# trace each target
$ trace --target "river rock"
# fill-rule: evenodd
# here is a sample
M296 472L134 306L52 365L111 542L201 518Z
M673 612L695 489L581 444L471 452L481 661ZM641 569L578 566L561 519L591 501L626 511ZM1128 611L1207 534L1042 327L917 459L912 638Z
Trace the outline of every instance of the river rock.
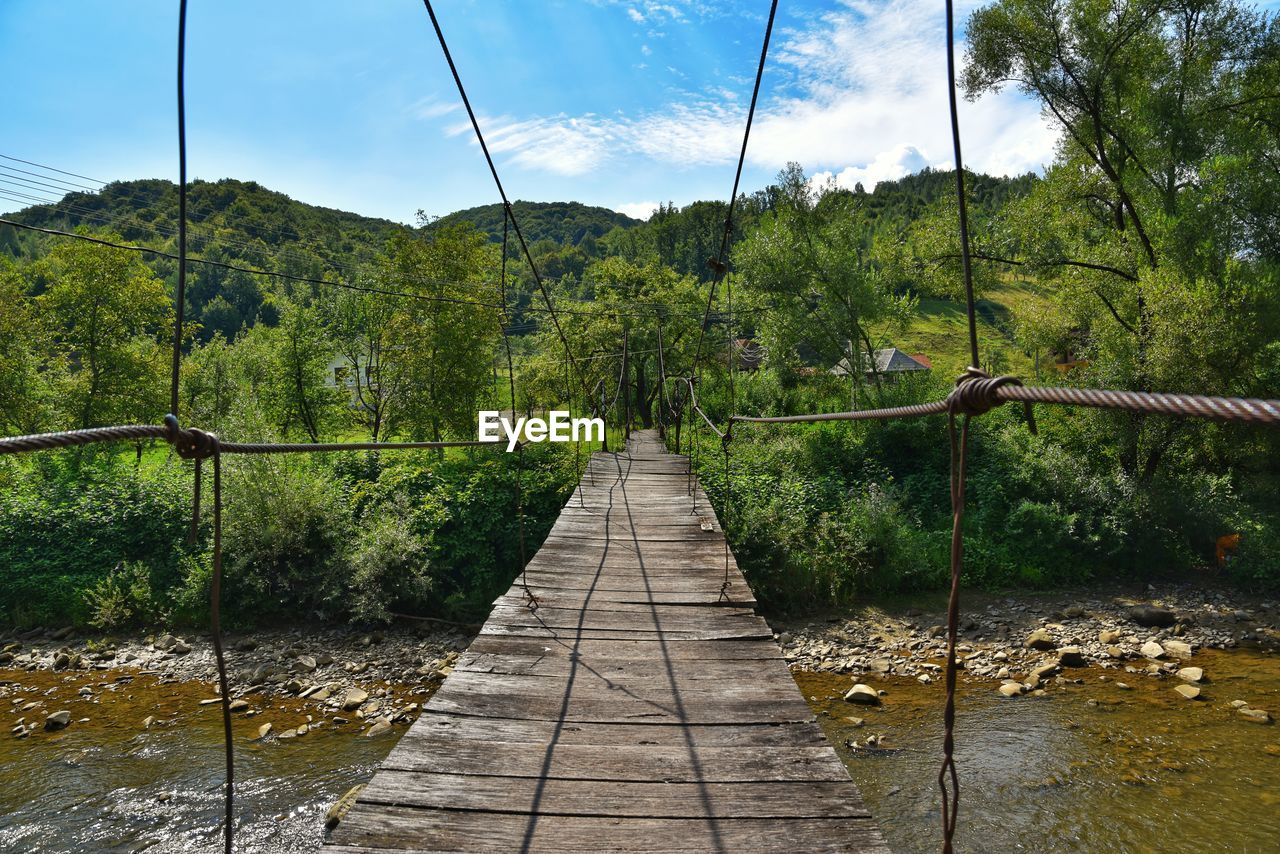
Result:
M1026 648L1042 651L1047 651L1055 649L1057 645L1049 632L1044 629L1037 629L1028 636L1024 644Z
M1264 724L1268 724L1272 723L1272 716L1265 710L1246 707L1237 710L1237 714L1244 719L1251 722Z
M154 716L148 716L143 720L142 724L145 729L149 729L155 723L156 719Z
M1186 699L1191 700L1198 699L1201 695L1201 689L1195 685L1187 684L1175 686L1174 690Z
M256 649L258 645L257 641L251 638L243 638L235 643L235 650L245 652L250 652Z
M1148 659L1157 660L1165 656L1165 649L1161 644L1155 641L1147 641L1141 648L1141 654Z
M347 691L342 704L343 711L353 711L361 706L368 698L368 694L364 690L353 687Z
M272 731L273 727L272 723L268 722L259 726L257 733L257 739L265 739Z
M71 718L71 714L67 709L50 714L46 719L44 726L45 730L52 731L60 730L65 728L69 725Z
M384 718L378 718L368 730L364 733L365 737L375 737L390 731L392 727L390 723Z
M310 656L299 656L297 659L297 664L300 669L309 673L315 671L317 667L317 663L316 659Z
M1087 666L1087 661L1084 656L1080 647L1076 646L1066 646L1058 649L1058 663L1064 667L1082 667Z
M71 664L71 659L69 655L60 651L55 657L52 666L54 670L60 670L65 669Z
M857 683L844 695L844 699L849 702L865 705L880 705L880 698L878 692L874 689L864 684Z
M171 651L176 655L185 655L191 653L191 647L184 642L179 641L172 647Z
M1191 645L1183 641L1171 640L1167 640L1163 642L1163 647L1165 651L1169 656L1181 659L1186 659L1192 657L1193 653L1193 649Z
M1028 682L1037 683L1058 674L1060 668L1058 662L1054 661L1049 661L1041 664L1030 670L1028 674Z
M1012 697L1019 696L1025 692L1026 686L1021 683L1010 681L1002 684L998 689L999 693L1006 697Z
M1187 682L1197 683L1202 681L1204 677L1203 669L1198 667L1185 667L1177 670L1177 677Z
M1098 639L1100 643L1107 645L1115 644L1122 636L1119 631L1111 630L1103 630L1099 632Z
M1145 627L1172 627L1177 621L1177 617L1174 611L1161 607L1149 605L1140 605L1131 608L1126 612L1128 617L1134 622Z
M167 652L173 649L179 642L175 636L166 633L157 638L152 645L155 650Z
M249 702L246 700L241 698L232 700L229 705L229 710L234 713L246 711L249 709Z

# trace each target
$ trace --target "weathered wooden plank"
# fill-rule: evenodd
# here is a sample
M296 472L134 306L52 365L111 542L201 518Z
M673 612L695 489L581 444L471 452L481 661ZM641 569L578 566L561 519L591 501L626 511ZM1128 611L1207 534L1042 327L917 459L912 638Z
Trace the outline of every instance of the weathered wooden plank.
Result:
M560 604L571 601L582 601L587 604L608 603L646 605L650 603L671 605L696 606L754 607L757 602L748 587L731 585L727 590L727 598L719 599L720 585L704 585L700 588L647 590L643 580L627 589L611 585L607 587L594 585L573 578L557 584L535 583L531 578L528 589L539 601L551 604ZM496 602L520 603L525 599L523 586L519 595L503 594Z
M455 671L508 674L524 677L561 677L580 664L599 674L620 677L659 677L677 671L682 683L689 680L718 683L728 680L755 680L772 677L785 686L785 681L775 678L787 675L783 664L775 661L733 660L708 661L701 659L690 662L656 659L622 659L611 657L596 658L564 655L560 656L539 655L487 654L467 651L455 663Z
M691 697L681 693L676 701L670 695L617 692L619 697L598 698L572 694L535 696L531 693L517 696L473 693L464 695L443 689L429 702L427 708L436 711L479 716L536 720L584 722L667 722L685 724L712 724L721 722L734 724L781 723L812 720L812 714L804 703L769 699L735 701L729 705L716 693Z
M369 854L389 850L400 852L486 851L573 852L589 851L662 852L710 851L861 852L884 854L889 852L870 818L794 819L782 823L767 819L646 818L559 816L439 810L387 805L375 811L357 807L333 834L332 850L344 854Z
M624 641L614 638L573 640L568 644L547 643L544 639L482 635L474 640L468 651L479 653L562 656L577 656L589 659L658 659L712 661L725 659L734 660L780 661L776 645L767 639L686 641L675 639L644 638Z
M694 745L566 745L551 743L534 748L525 742L457 742L442 734L406 733L381 766L386 769L490 776L626 782L746 782L806 780L848 782L847 770L831 750L824 745L809 747L755 747L748 752L736 747L710 747Z
M851 781L778 781L739 783L691 783L590 781L477 776L457 774L410 772L382 768L360 795L357 803L500 812L535 812L546 815L614 816L648 818L855 818L870 817Z
M510 742L544 746L549 743L581 745L653 746L671 744L705 747L731 747L744 752L760 747L813 746L827 744L815 721L741 724L688 724L641 721L615 722L560 722L457 715L426 709L409 733L444 733L453 741Z
M726 627L769 631L767 623L748 609L718 609L712 613L705 608L655 604L648 607L607 609L603 610L559 607L543 602L534 608L519 604L500 603L494 606L489 619L489 623L504 623L508 625L534 625L651 630L700 630L705 628Z
M541 639L545 642L587 640L631 641L638 640L699 641L764 639L772 636L767 632L743 629L646 631L621 629L591 628L578 629L537 625L515 625L493 624L482 627L481 634L505 637L517 637Z
M624 671L596 669L588 662L576 661L563 675L548 674L543 678L530 681L524 675L470 670L455 671L456 675L441 692L449 696L508 696L518 692L520 696L583 701L624 698L637 703L656 702L674 708L674 703L681 702L691 705L713 705L718 701L735 704L753 701L787 703L797 710L807 709L794 687L773 679L716 679L694 678L698 666L693 662L672 662L669 671L658 667L654 673L629 673Z

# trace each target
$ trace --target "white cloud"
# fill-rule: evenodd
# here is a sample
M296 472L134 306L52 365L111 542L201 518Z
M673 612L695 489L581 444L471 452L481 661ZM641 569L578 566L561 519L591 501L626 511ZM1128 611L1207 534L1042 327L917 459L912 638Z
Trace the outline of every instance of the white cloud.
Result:
M791 160L840 184L863 182L865 187L931 165L951 164L943 20L939 5L931 0L839 0L838 7L815 18L803 29L779 32L766 73L766 92L758 109L747 160L758 168L778 169ZM619 157L638 156L679 168L731 163L737 158L745 116L745 94L734 99L717 84L700 99L679 101L648 113L607 117L596 115L486 119L482 121L495 152L506 153L517 164L565 175L581 175ZM1008 90L959 107L967 168L994 174L1017 174L1038 169L1051 160L1058 131L1041 116L1038 105ZM687 20L681 9L700 15L701 5L683 0L660 2L638 2L646 19ZM978 0L964 0L957 12L966 13Z
M634 22L638 24L644 23L645 19L644 15L635 8L629 8L627 11L628 17Z
M653 201L642 201L626 203L614 206L614 210L636 219L645 220L649 219L659 206L659 202Z
M829 171L818 172L811 176L811 185L816 191L831 182L839 187L852 190L860 183L870 193L880 181L895 180L933 165L922 151L911 145L900 144L875 156L865 167L849 166L837 173Z

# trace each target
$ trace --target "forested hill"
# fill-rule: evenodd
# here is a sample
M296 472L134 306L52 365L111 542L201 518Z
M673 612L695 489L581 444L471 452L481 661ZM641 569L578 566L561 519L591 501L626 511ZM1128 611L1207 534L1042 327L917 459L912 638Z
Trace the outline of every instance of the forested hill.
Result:
M389 236L408 227L386 220L308 204L250 181L225 179L214 182L194 180L188 190L188 211L193 251L235 258L259 264L264 263L263 250L270 250L272 257L279 257L279 250L301 251L325 262L344 264L379 252ZM177 231L178 198L176 185L161 178L107 183L99 192L72 192L55 204L33 205L10 217L22 223L65 230L86 226L95 231L111 231L129 241L158 247L172 241Z
M531 244L548 240L562 246L579 246L587 236L597 240L617 226L628 228L638 225L641 221L610 209L573 202L537 202L515 201L512 207L526 241ZM503 225L503 209L501 204L491 204L458 211L439 218L427 228L458 222L470 222L479 230L488 233L493 240L501 240Z

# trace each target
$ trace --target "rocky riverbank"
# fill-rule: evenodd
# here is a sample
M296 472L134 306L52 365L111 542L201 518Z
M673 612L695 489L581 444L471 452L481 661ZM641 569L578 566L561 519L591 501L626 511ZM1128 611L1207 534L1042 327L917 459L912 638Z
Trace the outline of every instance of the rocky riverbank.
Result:
M1198 699L1201 685L1214 676L1195 663L1198 650L1249 647L1270 655L1280 650L1280 602L1188 585L1147 589L1139 594L1120 590L1038 596L1023 594L1005 597L979 594L965 595L958 648L963 680L988 682L1005 697L1042 693L1048 687L1093 679L1114 681L1122 690L1126 679L1165 679L1187 699ZM913 677L926 685L941 678L946 658L945 602L939 599L929 606L865 607L820 621L775 622L777 637L791 666L796 670L849 674L855 684L892 676ZM1250 707L1247 697L1233 702L1240 717L1262 723L1270 722L1273 713Z
M264 724L258 737L285 738L307 734L308 725L320 721L335 725L351 724L374 736L415 719L418 710L451 669L459 653L470 643L472 635L464 631L398 627L383 630L309 629L267 630L223 639L232 707L237 716L250 717L283 700L313 712L302 725L281 729ZM217 670L210 636L168 633L128 639L79 635L68 627L54 630L34 629L0 639L0 681L6 684L5 696L22 697L23 673L48 671L74 676L109 671L116 680L145 675L163 681L197 681L216 686ZM67 723L28 717L12 729L12 736L25 737L40 727L56 728ZM218 695L211 689L203 704L216 704ZM165 724L159 719L146 722L147 726Z

